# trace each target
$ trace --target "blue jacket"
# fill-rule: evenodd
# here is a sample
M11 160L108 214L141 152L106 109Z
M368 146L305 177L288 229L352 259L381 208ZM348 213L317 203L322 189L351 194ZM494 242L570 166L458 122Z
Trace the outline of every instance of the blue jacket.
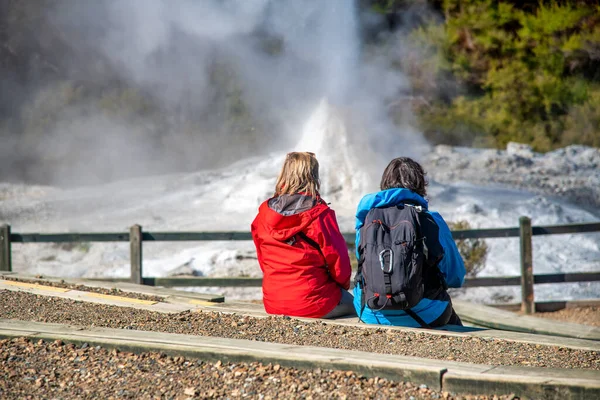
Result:
M360 229L363 225L366 216L370 209L380 207L386 207L404 203L409 203L422 206L428 215L432 217L439 229L439 244L443 250L443 257L439 262L438 267L444 276L449 287L461 287L463 283L466 272L462 258L452 237L449 227L439 213L428 210L428 203L423 197L407 189L401 188L396 188L369 194L362 198L357 208L355 225L356 233L356 243L357 259L360 240ZM362 291L357 284L354 289L354 306L357 313L365 323L414 327L420 326L414 319L401 310L390 310L374 311L361 305ZM422 299L412 310L427 323L431 323L441 316L449 304L449 297L445 291L443 295L433 300L426 298Z

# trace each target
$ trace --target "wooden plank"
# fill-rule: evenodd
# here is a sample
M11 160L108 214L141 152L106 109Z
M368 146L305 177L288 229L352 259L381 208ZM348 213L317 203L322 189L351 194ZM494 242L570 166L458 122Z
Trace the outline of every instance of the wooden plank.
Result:
M463 287L482 287L505 286L515 286L521 284L521 276L513 276L511 277L493 277L471 278L466 278Z
M1 280L0 285L4 286L8 285L9 286L13 286L18 288L33 289L55 292L64 293L68 292L72 289L62 288L45 285L17 281L5 280Z
M538 371L534 372L521 367L509 366L512 368L497 367L480 374L472 374L456 373L451 369L444 373L442 379L442 385L444 393L476 393L480 394L499 393L511 393L512 398L556 400L573 399L600 399L600 391L599 374L592 379L583 379L573 370L569 371L569 375L564 375L560 377L550 377ZM470 398L470 396L460 397L463 398ZM475 398L480 396L471 396Z
M129 241L129 233L50 233L46 234L34 233L21 234L17 233L13 233L11 236L11 241L18 243L51 243L74 242L124 242Z
M600 281L600 272L583 272L581 273L569 273L547 274L539 274L533 276L534 284L561 283L574 282L589 282ZM471 278L466 278L463 287L482 287L505 286L513 286L520 285L522 277L516 276L510 277L493 277Z
M600 232L600 222L593 222L591 223L567 224L562 225L540 226L533 226L533 235L565 234L587 233L596 232Z
M244 287L260 287L262 284L262 278L239 277L221 277L217 278L207 277L143 277L143 285L155 286L174 287L197 286L201 287L212 286L233 287L237 286ZM584 272L586 273L550 274L534 275L534 284L576 282L587 282L600 281L600 272ZM470 288L475 287L518 286L521 282L521 276L509 276L507 277L496 277L466 278L463 287ZM109 282L126 282L130 280L126 278L88 278L91 280L101 280Z
M143 276L142 267L142 230L141 226L136 224L130 228L130 247L131 277L131 282L135 284L143 284L142 274Z
M526 314L531 314L535 313L534 294L533 266L532 261L532 234L531 219L528 217L524 216L519 219L520 225L520 241L521 275L522 310Z
M131 279L130 278L126 278L106 277L91 277L87 278L82 278L88 281L92 281L93 282L98 281L112 283L131 283ZM56 279L61 279L59 278L53 277ZM147 279L149 278L145 278L143 279Z
M455 240L463 239L478 238L499 238L518 237L520 232L519 233L519 228L490 228L488 229L481 229L459 230L451 231L452 235Z
M533 315L516 314L513 312L503 310L479 304L453 299L452 302L454 308L464 323L471 324L481 327L517 332L532 333L543 335L559 336L590 340L589 345L594 347L594 351L600 348L600 327L577 324L562 321L559 323L553 320L538 318ZM481 331L482 335L486 335L485 331ZM538 344L544 338L539 338ZM581 343L586 347L586 344Z
M144 294L152 296L153 295L165 298L192 298L217 303L224 302L224 298L222 294L213 294L193 292L182 291L174 289L162 288L149 286L141 286L131 283L129 278L109 278L105 277L85 278L58 278L45 276L43 281L63 281L64 283L71 284L102 288L112 290L117 290L125 292L132 292ZM151 283L154 278L149 278L143 277L143 281L144 285Z
M0 227L0 271L8 272L12 271L11 246L11 229L9 225L5 224Z
M11 241L19 243L50 243L73 242L101 242L124 241L130 241L129 233L49 233L45 234L37 233L32 233L20 234L16 233L11 235ZM235 232L230 232L143 232L142 239L148 241L211 241L224 240L252 240L250 232Z
M593 222L589 223L570 224L560 225L536 226L532 227L532 235L567 234L585 233L600 232L600 222ZM514 237L518 237L520 234L519 228L491 228L489 229L482 229L460 230L452 231L453 238L456 240L460 239L479 238L491 238Z
M37 233L28 233L22 234L14 233L10 236L12 242L20 243L77 242L96 242L129 241L129 233L49 233L45 234ZM143 232L143 240L152 241L205 241L252 240L251 233L242 231L227 231L223 232ZM588 223L545 226L532 226L532 235L566 234L600 232L600 222ZM518 237L520 233L519 228L489 228L452 231L454 240L474 238L499 238ZM355 232L344 232L343 235L348 244L353 245L355 238Z
M92 292L85 292L85 296L98 298L122 302L139 304L146 305L153 305L158 303L157 301L145 300L135 298L120 296L110 295Z
M224 232L144 232L142 238L146 241L213 241L246 240L244 241L252 240L251 232L231 231L226 231Z
M534 283L538 284L555 283L580 282L585 282L600 281L600 272L583 272L581 273L569 273L547 274L534 275Z
M144 278L144 284L155 286L170 287L191 287L195 286L202 287L210 286L235 287L258 287L262 286L262 278L236 277L231 278L227 277L218 278L202 277L155 277L151 278Z
M218 278L204 277L143 277L142 281L144 285L152 286L175 287L195 286L202 287L210 286L233 287L237 286L244 287L258 287L262 286L262 278L234 277L222 277ZM600 272L583 272L585 273L553 274L548 274L534 275L534 284L556 283L575 282L589 282L600 281ZM521 276L510 276L508 277L494 277L466 278L462 288L483 287L512 286L520 286ZM85 278L90 281L119 282L130 282L130 278L120 278L102 277L100 278Z

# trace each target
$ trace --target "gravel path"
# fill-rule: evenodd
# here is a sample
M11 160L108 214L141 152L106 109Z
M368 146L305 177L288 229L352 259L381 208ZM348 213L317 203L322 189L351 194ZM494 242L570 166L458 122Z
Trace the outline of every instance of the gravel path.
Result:
M143 294L134 292L126 292L116 288L110 289L95 287L85 286L81 284L70 284L63 281L42 281L31 280L6 276L2 276L0 279L35 284L40 284L45 286L49 286L74 290L90 292L102 294L118 296L160 302L164 301L164 297Z
M567 322L582 324L600 327L600 306L585 306L587 307L567 308L553 312L535 313L535 317L539 317L544 318Z
M52 297L39 296L21 292L0 291L0 318L71 324L81 326L95 326L200 335L314 346L363 351L483 364L600 370L600 356L599 352L570 349L563 347L518 343L496 339L469 337L440 336L417 332L406 332L382 329L368 329L326 324L320 321L304 322L286 317L253 318L245 316L212 312L185 312L173 315L135 309L80 302Z
M51 343L42 341L32 342L25 338L0 341L0 390L0 398L7 399L43 398L78 399L105 399L124 398L147 399L230 398L275 399L284 398L331 399L435 399L491 399L504 400L515 399L514 395L472 396L456 396L449 393L430 390L426 386L358 376L350 371L338 371L317 369L302 370L258 363L224 364L220 362L212 363L181 357L173 357L158 353L143 353L139 355L83 345L79 347L57 341Z

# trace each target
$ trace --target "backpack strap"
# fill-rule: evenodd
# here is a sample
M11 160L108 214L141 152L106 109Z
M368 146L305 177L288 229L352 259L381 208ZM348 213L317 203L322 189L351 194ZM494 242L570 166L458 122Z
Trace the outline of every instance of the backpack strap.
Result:
M403 204L406 206L414 207L412 208L416 211L416 215L415 219L417 226L416 232L418 236L421 236L414 239L417 241L422 241L423 243L423 254L426 261L428 258L428 249L426 243L426 238L423 233L422 227L420 219L421 212L423 212L423 210L422 206L414 206L410 204Z
M355 276L354 282L355 286L360 285L361 289L363 288L364 284L362 277L362 267L365 261L364 250L364 244L363 246L364 239L364 235L361 235L359 244L357 250L356 248L357 254L357 270ZM363 304L364 306L364 301Z
M390 299L392 295L392 287L391 276L393 265L393 252L389 249L383 249L379 254L380 266L382 270L384 278L385 292L386 299ZM387 268L385 262L385 258L386 252L389 258Z
M422 328L431 329L433 328L423 320L418 314L413 311L409 309L407 309L403 311L405 311L407 315L411 316Z
M364 254L364 250L359 242L358 254L357 267L357 271L355 276L355 280L354 284L360 288L360 292L361 294L360 298L361 310L358 316L359 322L365 322L362 319L362 315L366 306L365 295L364 290L365 292L365 288L364 279L362 273L362 266L365 260ZM361 241L362 243L362 236Z
M327 266L327 262L325 257L318 243L312 239L307 236L304 232L301 231L296 234L300 237L319 252L322 257L324 261L324 265Z
M439 263L433 266L435 275L438 280L438 287L434 289L429 290L424 293L424 297L432 299L436 298L440 293L447 290L448 288L446 281L439 267ZM417 216L416 220L418 227L418 234L422 236L416 240L423 240L423 252L426 261L428 258L428 249L426 243L426 237L423 235L421 222L420 219L421 212L424 211L421 206L413 206L417 212ZM427 275L428 279L430 275L429 272Z

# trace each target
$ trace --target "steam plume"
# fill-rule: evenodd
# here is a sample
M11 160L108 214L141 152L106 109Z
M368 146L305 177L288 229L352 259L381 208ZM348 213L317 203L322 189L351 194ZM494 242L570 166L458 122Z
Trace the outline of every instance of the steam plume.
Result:
M204 0L200 1L186 0L63 0L47 11L47 19L64 42L64 79L45 82L25 106L22 113L22 127L12 160L1 162L19 166L22 179L44 183L87 184L124 178L130 176L194 170L225 165L244 156L287 150L298 142L305 121L323 98L347 116L349 143L367 144L385 160L398 155L415 155L425 142L410 125L395 126L387 116L386 103L409 85L400 73L391 69L385 57L366 59L361 54L359 9L354 2L345 0ZM15 171L3 168L3 176L14 176Z

